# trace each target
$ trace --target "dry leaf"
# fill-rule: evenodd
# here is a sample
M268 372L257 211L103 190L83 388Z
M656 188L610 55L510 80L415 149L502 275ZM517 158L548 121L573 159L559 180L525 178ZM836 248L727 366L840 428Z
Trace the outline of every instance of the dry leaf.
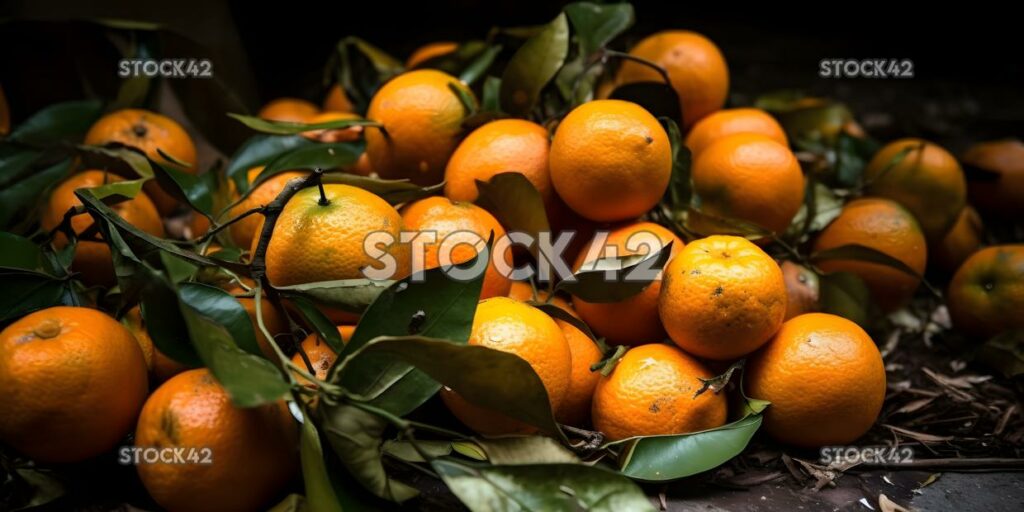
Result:
M940 436L918 432L907 429L886 424L881 425L889 429L893 432L915 440L924 444L946 442L952 440L954 436Z
M891 500L884 494L880 494L878 500L879 507L882 512L911 512L911 509L902 506L897 504Z

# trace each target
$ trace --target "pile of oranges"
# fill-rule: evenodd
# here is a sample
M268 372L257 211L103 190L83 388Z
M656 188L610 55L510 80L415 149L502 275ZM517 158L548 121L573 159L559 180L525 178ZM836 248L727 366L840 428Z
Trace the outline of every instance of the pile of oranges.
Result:
M472 240L506 234L498 215L477 204L478 184L505 172L518 172L537 190L552 230L577 230L585 239L566 258L578 272L602 258L644 255L671 242L671 255L659 278L623 301L590 301L513 279L499 271L499 257L509 266L519 256L510 251L494 255L486 270L468 343L514 354L529 363L543 384L558 422L599 432L610 442L638 436L684 434L721 427L729 420L727 395L705 384L744 358L743 395L772 402L763 419L766 432L784 444L807 447L853 443L871 428L883 407L887 374L878 348L864 329L846 318L818 311L815 301L792 300L797 290L767 248L791 226L803 206L808 182L782 125L770 113L754 108L724 108L730 83L725 59L712 41L691 31L653 34L636 45L631 54L663 67L680 99L685 145L692 154L691 178L696 207L709 216L752 223L774 235L754 239L722 234L700 237L648 214L658 208L673 177L673 144L663 124L638 103L596 98L577 107L549 127L526 119L497 119L464 133L474 92L452 75L423 68L399 74L377 90L364 117L380 125L303 132L318 142L365 140L365 156L346 172L429 185L444 183L443 194L393 206L376 194L352 185L328 183L295 193L276 220L266 253L266 277L274 287L363 278L363 270L383 265L363 249L370 233L435 232L438 240L419 249L397 241L380 249L393 260L392 278L408 276L414 260L438 268L441 238L468 233L452 254L454 264L471 260L482 248ZM132 433L137 446L203 446L212 448L212 464L141 464L138 475L154 499L168 510L249 510L269 505L297 471L298 427L285 401L247 409L237 408L209 371L180 364L154 347L137 306L119 320L91 307L54 307L29 314L3 329L0 341L0 441L42 463L73 463L110 451ZM940 145L918 139L903 139L884 146L865 168L863 196L851 201L810 243L816 253L858 244L889 256L908 269L848 257L818 261L815 273L849 272L859 277L884 313L907 305L928 269L952 274L947 304L955 327L979 339L1024 326L1024 244L983 247L981 217L974 211L1020 218L1024 201L1024 147L1018 141L978 145L964 160L998 175L998 182L968 187L960 162ZM150 159L195 174L196 147L180 124L157 113L123 109L104 116L87 132L86 144L120 143L142 150ZM266 120L311 124L357 117L344 90L335 84L320 107L304 100L283 98L267 104L259 113ZM537 428L467 400L445 387L439 397L456 418L479 435L534 434ZM133 198L113 206L121 218L154 237L165 237L162 218L181 206L153 180ZM73 191L126 179L102 170L83 169L57 185L42 206L41 226L52 231L79 202ZM76 245L72 267L89 286L116 285L109 245L100 240L82 240ZM316 388L338 357L325 341L311 334L287 360L306 369L297 382ZM309 175L309 169L283 172L260 182L222 221L273 201L291 180ZM220 241L254 252L264 222L255 214L232 224ZM263 352L282 367L275 341L262 336L245 279L224 285L250 313ZM630 60L614 75L614 85L661 78L653 70ZM290 333L284 312L265 302L261 326L275 336ZM360 319L355 313L324 308L347 343ZM441 43L411 56L410 67L456 48ZM92 219L83 213L72 218L71 227L79 235L92 229ZM576 320L547 315L537 304L552 303ZM58 249L69 243L60 232L53 242ZM257 166L247 172L250 183L263 171ZM194 237L210 227L194 225Z

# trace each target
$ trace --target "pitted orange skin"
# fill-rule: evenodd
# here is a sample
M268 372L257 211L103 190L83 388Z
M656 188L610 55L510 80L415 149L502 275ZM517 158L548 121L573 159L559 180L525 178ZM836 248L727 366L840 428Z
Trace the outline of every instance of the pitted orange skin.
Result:
M326 380L328 374L337 357L333 349L317 333L312 333L301 342L301 349L306 355L312 367L314 376L321 380ZM355 326L349 325L336 326L344 344L348 342L355 330ZM301 354L297 352L292 358L292 363L305 369L309 370ZM297 377L300 382L305 382L305 378Z
M788 138L784 130L775 118L763 110L754 108L735 108L720 110L709 115L697 122L686 136L685 143L695 157L714 142L730 135L747 133L764 135L788 148Z
M594 340L590 339L586 334L571 324L562 320L556 320L569 346L571 354L572 367L569 385L564 399L556 414L556 420L564 424L579 426L589 425L591 407L594 390L601 376L599 372L591 371L591 367L602 359L603 355Z
M978 337L975 341L979 342L1006 330L1024 328L1024 273L1024 243L988 247L971 255L956 272L949 286L948 305L954 327L963 332Z

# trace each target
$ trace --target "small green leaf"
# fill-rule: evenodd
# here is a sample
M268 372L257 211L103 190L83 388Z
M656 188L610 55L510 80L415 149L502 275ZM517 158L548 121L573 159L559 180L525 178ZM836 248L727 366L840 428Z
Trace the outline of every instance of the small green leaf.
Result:
M94 100L74 101L55 104L41 110L30 117L13 131L9 136L11 140L32 145L48 145L80 136L85 133L99 117L102 111L102 103Z
M143 179L135 179L137 180L120 181L109 183L91 189L94 195L106 204L111 205L130 200L134 198L141 191L142 187L147 180Z
M684 210L689 207L692 196L692 184L691 173L692 155L689 149L685 145L678 125L671 117L659 119L664 125L671 144L672 168L670 182L665 194L664 198L671 210Z
M266 134L277 135L293 135L312 130L333 129L341 129L356 126L382 126L377 122L361 118L341 119L310 124L282 121L273 121L251 116L232 113L227 113L228 116L255 130Z
M7 232L0 232L0 245L3 249L0 253L0 268L31 270L40 272L44 271L43 260L43 253L40 247L29 239Z
M154 167L154 175L161 188L172 196L188 204L195 210L207 216L213 215L213 193L216 188L216 178L214 173L194 174L180 170L170 165L165 165L157 163Z
M377 178L360 176L352 174L335 172L323 174L323 183L339 183L354 186L368 191L382 198L392 205L396 205L435 195L444 190L444 183L427 186L417 185L406 179L396 180L388 180Z
M62 304L68 286L65 282L43 273L27 270L0 268L0 287L5 291L0 296L0 325L4 325L30 312Z
M340 353L344 345L343 341L337 328L308 298L301 296L291 296L290 301L299 311L308 324L314 328L319 337L325 341L335 353Z
M13 183L0 187L0 227L5 229L15 218L31 209L34 210L46 190L67 176L71 168L72 161L69 157L41 170L34 171L31 175Z
M591 54L602 48L635 23L633 6L626 2L614 4L604 5L588 2L576 2L568 5L564 8L574 29L580 48L580 53L587 55Z
M486 182L475 180L479 194L475 203L493 214L506 230L526 233L538 240L541 233L546 233L550 231L548 220L543 200L533 184L523 175L517 172L508 172L495 175ZM535 243L530 248L535 258L539 260L539 246Z
M570 278L560 281L556 288L588 302L608 303L621 301L639 293L648 287L655 278L654 274L644 279L643 273L656 273L663 269L671 256L671 242L654 254L638 255L600 259L586 263Z
M226 175L235 182L238 191L243 194L249 190L250 185L247 175L249 169L266 164L283 154L302 147L318 144L299 135L289 136L255 135L247 140L232 157L226 171Z
M304 410L300 439L300 456L305 493L305 502L310 510L314 510L318 512L342 512L342 508L335 493L326 468L319 434L311 416Z
M459 73L458 77L460 81L468 85L474 84L490 67L502 49L502 45L492 45L482 52Z
M326 281L279 287L274 287L285 296L289 298L306 297L321 305L336 308L353 313L362 313L386 289L394 283L390 281L375 281L367 279L353 279L349 280Z
M869 318L868 314L871 301L869 291L862 278L854 274L846 272L837 272L820 276L819 283L819 301L822 311L844 317L862 326L867 326Z
M540 31L525 42L513 56L507 65L502 78L500 94L502 109L507 112L522 116L530 112L536 103L541 91L556 74L563 64L568 54L569 30L566 15L562 13Z
M431 459L450 455L453 449L450 441L430 440L417 440L414 447L413 442L405 440L387 440L383 445L383 449L384 453L392 457L400 459L407 462L430 462L421 455L420 451L426 453Z
M538 436L519 436L515 437L486 438L473 440L479 446L491 464L498 465L563 464L579 464L580 460L577 456L558 441L550 437Z
M501 79L493 76L488 76L484 81L481 104L481 110L484 112L491 112L500 113L501 109L499 101L501 85Z
M227 330L235 344L249 353L258 356L263 357L249 314L237 299L225 290L202 283L188 282L179 285L179 297L183 303L222 326Z
M265 166L263 170L251 183L252 189L267 179L282 172L293 170L314 170L318 168L327 171L344 168L355 164L359 157L363 152L363 143L344 142L340 143L327 143L304 146L286 153L281 154ZM243 193L242 197L248 196Z
M84 165L89 168L105 170L124 177L135 176L142 179L152 178L154 175L151 163L143 153L136 149L116 143L112 143L104 146L86 145L76 145L76 150Z

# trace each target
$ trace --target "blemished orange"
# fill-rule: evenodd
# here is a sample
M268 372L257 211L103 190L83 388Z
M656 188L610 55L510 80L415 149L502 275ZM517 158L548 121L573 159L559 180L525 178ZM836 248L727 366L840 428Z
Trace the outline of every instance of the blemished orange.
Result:
M453 200L472 202L478 198L477 180L486 182L499 173L516 172L525 176L538 191L546 206L552 203L554 195L548 164L550 143L547 130L539 124L521 119L503 119L488 123L471 132L458 146L448 162L445 173L445 196Z
M128 329L104 313L90 308L57 306L41 310L25 316L6 327L0 334L0 408L0 441L40 463L71 463L91 458L113 448L131 429L148 392L146 364L140 345Z
M510 289L507 297L524 302L535 301L541 303L550 303L575 317L579 318L579 316L568 301L564 298L558 295L551 296L549 292L543 289L537 289L535 295L533 287L528 281L512 281Z
M940 146L920 139L906 138L889 143L874 155L864 170L864 179L867 184L866 193L871 196L883 197L898 202L916 218L928 240L939 240L952 227L966 203L966 183L964 174L956 158ZM900 153L906 155L897 164L891 165Z
M504 297L494 297L480 302L475 313L468 345L488 347L517 355L530 364L544 385L553 411L558 411L568 393L572 370L571 349L557 323L542 311L520 301ZM471 429L483 435L495 435L533 432L534 428L502 414L471 403L449 388L442 388L441 398L454 416ZM495 375L494 379L517 379L521 377L512 375Z
M104 145L112 142L116 142L141 150L152 160L192 174L198 173L196 148L191 138L182 126L172 119L157 113L140 109L123 109L107 114L94 123L85 136L83 143L93 145ZM156 205L161 214L168 214L176 208L178 201L162 189L154 179L145 184L144 189ZM161 152L169 156L170 160L164 157Z
M966 334L976 337L975 342L984 342L987 338L1006 330L1024 328L1024 276L1024 244L1009 244L984 248L970 256L955 273L948 289L948 307L954 328Z
M275 224L266 254L267 276L274 286L285 286L322 281L364 278L364 266L380 272L391 270L389 279L398 279L409 274L409 246L399 242L403 224L400 214L381 197L362 189L344 184L324 184L323 188L328 204L320 205L321 197L317 187L306 188L295 194L285 206ZM372 244L378 254L369 254L364 245L365 239L373 233L390 235L392 243Z
M600 378L594 391L592 407L593 426L612 442L637 436L682 434L710 429L723 425L727 416L727 398L710 390L694 396L702 386L701 380L714 377L706 367L677 348L662 344L649 344L628 349L608 376Z
M420 64L434 58L449 54L457 50L459 45L455 42L447 41L440 41L426 44L416 49L408 58L405 64L406 69L410 69L414 68Z
M346 92L339 84L335 84L329 89L322 106L323 111L328 112L339 112L350 113L355 111L354 107Z
M283 491L298 467L298 429L284 401L248 408L240 408L233 405L228 394L206 368L182 372L161 385L147 400L139 417L135 435L135 445L142 447L181 448L187 452L195 450L197 460L186 459L185 463L145 462L135 465L142 483L155 501L170 512L242 511L268 508Z
M560 423L577 426L585 426L589 424L591 407L594 390L601 376L599 372L591 371L591 367L602 359L603 355L597 344L584 333L570 323L556 318L556 322L560 328L570 349L572 366L569 386L562 404L556 411L555 418Z
M1024 218L1024 141L1010 139L975 144L963 154L963 163L999 175L988 179L971 180L968 184L968 193L972 204L983 212L1008 218Z
M770 114L763 110L755 108L735 108L720 110L709 115L697 122L686 136L685 144L695 156L716 141L730 135L745 133L750 133L763 135L787 147L789 145L787 136L781 125Z
M681 104L684 127L692 126L696 121L713 112L722 108L727 98L729 87L729 73L725 59L718 47L703 35L690 31L675 30L660 32L647 37L630 50L630 54L652 62L660 66L668 73L671 85L676 90ZM664 78L654 69L641 63L625 60L617 75L617 83L622 84L643 81L661 82Z
M928 255L925 238L917 222L911 214L896 202L879 198L863 198L849 202L837 218L832 221L820 234L814 245L814 251L818 252L852 244L862 245L884 253L904 263L920 276L925 270ZM862 278L869 289L874 300L883 311L890 312L905 304L912 296L920 283L920 278L885 265L863 261L831 259L819 262L817 267L826 272L850 272Z
M717 235L691 242L669 262L664 272L658 305L661 320L671 339L681 348L691 354L713 360L730 360L749 354L761 346L777 331L785 316L787 305L787 294L782 272L778 264L758 246L741 237Z
M608 343L615 345L637 345L665 340L666 333L659 317L658 302L662 284L660 276L640 292L621 301L608 303L588 302L577 297L573 297L573 306L579 315L597 335L604 337ZM620 226L609 232L602 248L593 248L599 239L592 239L578 255L573 270L579 270L585 263L612 256L611 247L615 248L615 254L620 257L644 254L648 254L652 245L659 249L672 242L672 255L676 254L685 246L684 242L671 231L660 225L650 222L635 222Z
M984 228L981 217L971 206L966 206L962 211L953 227L937 242L930 245L928 252L928 265L953 273L969 256L981 248L984 243Z
M822 313L810 313L798 316L786 322L775 336L763 348L748 359L744 381L747 396L770 401L764 420L764 428L771 436L785 443L803 447L851 444L869 430L880 412L886 394L886 376L882 357L870 336L855 323L839 316Z
M327 143L350 142L358 140L361 136L363 131L363 126L352 126L347 128L309 130L300 134L304 137L311 140ZM341 112L328 111L320 113L311 117L307 121L308 124L316 124L334 121L360 118L356 114Z
M702 211L715 216L748 221L777 233L784 232L802 205L804 198L804 179L799 163L791 150L786 146L764 135L752 133L740 133L718 139L698 154L694 160L691 171L694 191L699 198Z
M272 100L262 107L258 113L258 117L266 120L299 123L308 123L309 119L321 112L315 104L302 99L284 97Z
M52 230L61 223L66 212L70 209L82 204L74 191L83 188L93 188L123 180L120 177L97 170L85 170L66 179L55 188L41 214L40 224L44 230ZM71 269L81 274L81 280L90 285L112 286L116 280L109 246L102 241L78 240ZM114 204L111 208L122 218L134 226L151 235L159 237L164 237L164 228L156 207L145 192L140 191L133 199ZM76 234L81 234L90 229L93 224L93 219L87 212L73 217L71 221L71 227ZM64 248L68 242L66 236L58 231L53 242L57 248Z
M298 351L292 358L292 363L309 371L319 380L325 380L331 367L337 358L337 353L315 332L307 336L301 343L300 347L308 359L309 366ZM356 326L346 325L336 327L343 342L347 343L351 338ZM300 382L304 382L305 378L299 377Z
M505 231L496 218L484 209L471 203L454 201L447 198L434 196L422 199L406 205L401 209L402 223L406 230L421 232L421 237L434 233L434 241L421 246L413 245L412 261L417 262L421 256L424 270L439 267L445 263L462 264L475 257L492 235L496 242L505 236ZM493 255L486 269L480 299L508 295L511 285L510 278L497 267L496 258L502 257L508 270L512 268L512 255L510 247L503 255ZM442 248L449 252L450 262L443 262L440 257Z
M273 176L258 185L241 201L232 208L228 215L229 219L240 215L252 209L269 204L280 194L290 180L307 176L309 172L295 171L286 171ZM258 214L253 214L234 223L228 228L232 240L238 247L246 249L251 247L263 220L262 216ZM248 169L247 178L251 184L264 169L264 165Z
M647 212L660 200L668 185L672 169L671 148L667 134L655 117L637 104L619 100L596 100L581 105L570 112L558 126L551 144L549 163L551 179L558 196L575 212L593 221L612 222L633 219Z
M808 268L788 260L782 262L780 266L783 275L787 293L787 303L785 321L806 313L814 312L819 309L819 276Z
M383 178L392 179L407 178L420 185L436 184L442 180L449 158L456 148L463 131L462 124L470 112L453 89L458 89L475 104L476 100L471 90L456 78L441 71L423 69L404 73L390 80L380 88L371 100L366 118L383 124L383 128L368 127L366 131L366 150L371 167Z

